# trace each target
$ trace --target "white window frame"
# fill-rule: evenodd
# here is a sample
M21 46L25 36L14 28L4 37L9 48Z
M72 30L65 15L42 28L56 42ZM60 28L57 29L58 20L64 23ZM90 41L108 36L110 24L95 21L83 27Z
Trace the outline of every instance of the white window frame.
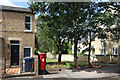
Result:
M31 32L32 30L32 17L29 15L25 15L24 18L24 32ZM28 16L30 17L30 30L25 30L25 17Z
M112 49L112 53L113 55L117 55L118 53L118 47L113 46ZM117 50L117 54L115 54L115 49L113 52L113 48L116 48Z
M31 58L32 56L32 47L30 46L27 46L23 47L23 58L24 56L24 48L30 48L31 49L30 56Z

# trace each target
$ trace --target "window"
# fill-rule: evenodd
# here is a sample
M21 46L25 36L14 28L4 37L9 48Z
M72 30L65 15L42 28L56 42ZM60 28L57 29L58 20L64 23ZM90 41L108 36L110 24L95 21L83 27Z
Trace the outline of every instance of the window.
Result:
M113 39L118 39L118 35L116 34L112 34Z
M117 47L113 47L112 49L112 53L113 55L117 55Z
M23 30L30 32L31 30L31 16L25 16L25 29Z
M104 55L106 55L105 50L105 48L102 48L101 50L101 54Z
M32 57L32 47L24 47L23 54L24 52L24 57Z

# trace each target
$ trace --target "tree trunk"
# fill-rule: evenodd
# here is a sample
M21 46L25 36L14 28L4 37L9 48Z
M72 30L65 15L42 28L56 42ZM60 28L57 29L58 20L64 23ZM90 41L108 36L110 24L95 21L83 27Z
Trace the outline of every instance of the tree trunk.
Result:
M90 37L89 48L88 60L88 64L90 68L91 66L90 59L91 47L91 31L90 33Z
M58 51L59 56L58 57L58 61L59 65L61 63L61 59L62 53L61 55L62 50L60 48Z
M74 37L74 62L75 66L77 62L77 47L78 41L77 37Z

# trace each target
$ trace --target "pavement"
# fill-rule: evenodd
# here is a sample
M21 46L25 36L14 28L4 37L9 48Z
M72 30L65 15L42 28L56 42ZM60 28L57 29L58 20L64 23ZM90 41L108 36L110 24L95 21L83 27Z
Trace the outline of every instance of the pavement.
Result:
M81 70L76 70L78 69L74 70L76 69L62 69L62 71L60 71L57 73L58 72L53 72L53 74L51 74L43 75L43 78L98 78L109 77L116 76L120 75L120 64L110 64L106 66L101 68L89 68ZM52 73L51 71L50 73Z
M72 72L72 70L61 70L63 71L59 72L59 74L43 75L43 78L98 78L105 77L116 76L119 74L115 73L97 73L97 71L90 72L84 71L76 72Z
M106 66L99 69L100 68L89 68L81 70L73 69L62 69L62 71L49 71L48 70L49 74L43 75L33 76L33 77L31 76L27 77L29 76L19 77L15 77L14 79L16 80L16 78L18 79L22 78L21 79L25 78L25 79L29 78L30 79L36 79L34 80L40 79L44 79L42 78L54 80L58 79L63 80L65 79L70 80L68 79L72 80L77 79L88 80L86 79L91 80L120 80L120 64L110 64ZM13 78L11 79L13 80ZM9 78L8 80L10 80Z

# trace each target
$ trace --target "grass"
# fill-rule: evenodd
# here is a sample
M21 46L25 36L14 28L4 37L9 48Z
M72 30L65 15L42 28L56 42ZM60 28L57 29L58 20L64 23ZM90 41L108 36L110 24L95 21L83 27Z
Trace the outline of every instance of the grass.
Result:
M58 63L57 59L48 59L47 57L46 62L46 66L47 70L57 70ZM61 69L66 68L75 68L74 62L70 61L62 61L62 62L59 66ZM85 67L87 68L88 67L88 63L86 62L78 62L78 66ZM98 66L99 64L95 64L93 65ZM104 66L104 64L100 64L102 66Z
M46 62L46 66L47 70L52 70L57 69L58 63L59 62L55 59L48 59L47 57ZM74 62L70 61L62 61L62 63L58 66L61 68L68 68L75 67ZM78 63L78 66L83 66L85 67L89 64L85 63Z
M48 59L47 57L46 62L46 66L47 70L49 70L56 69L58 65L58 63L57 59ZM72 66L69 64L73 62L70 62L62 61L62 63L58 66L61 68L68 68Z

